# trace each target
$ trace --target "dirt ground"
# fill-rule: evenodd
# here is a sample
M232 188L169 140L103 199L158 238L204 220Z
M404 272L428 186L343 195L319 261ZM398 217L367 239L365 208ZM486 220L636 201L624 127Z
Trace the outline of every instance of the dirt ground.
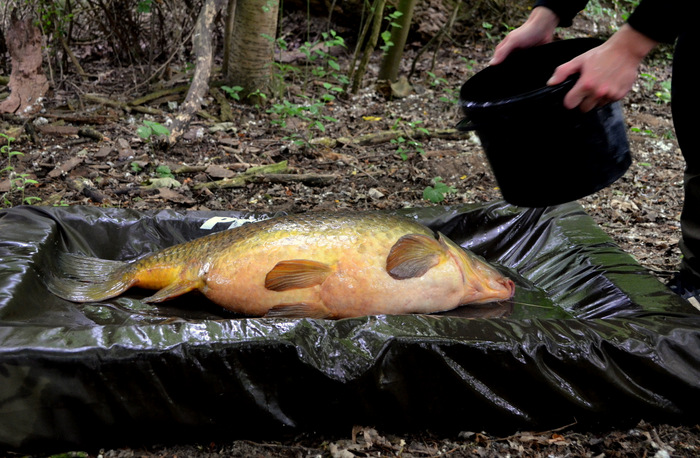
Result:
M379 58L373 58L364 86L356 96L339 97L325 107L325 117L321 131L312 115L292 115L279 108L273 114L232 101L232 121L224 121L219 103L211 96L183 140L167 151L157 147L157 142L136 135L144 120L167 124L183 94L164 96L142 105L155 112L96 101L94 95L123 104L157 89L134 85L143 75L142 69L112 67L97 59L84 63L91 78L85 82L72 76L55 82L42 113L32 120L33 132L9 118L0 121L0 132L17 132L11 149L23 154L0 158L0 169L12 164L16 175L25 178L23 190L0 175L0 191L12 205L87 205L141 209L248 210L293 212L350 209L390 209L493 201L502 198L476 136L451 130L462 117L454 100L460 84L487 64L495 42L485 36L471 42L445 41L438 53L431 71L432 49L418 60L410 95L389 100L372 85ZM700 452L700 431L698 425L653 425L642 422L634 429L589 434L564 425L560 431L518 432L508 437L495 437L486 432L463 432L457 437L434 437L428 433L401 437L360 425L344 437L317 437L312 432L280 442L235 441L128 448L88 452L92 456L116 457L149 456L251 456L316 457L391 456L414 457L447 456L697 456ZM626 251L664 282L676 271L680 255L677 244L682 197L683 160L673 133L670 106L667 102L671 48L661 48L644 63L639 81L623 103L634 163L624 177L610 187L580 201L586 211ZM300 92L319 91L322 86L296 77L287 80L287 100L301 106ZM566 36L597 35L602 28L582 16ZM424 199L426 187L439 190L435 177L451 188L440 202ZM251 174L244 183L233 179L252 167L278 165L272 172ZM421 43L408 43L403 70L408 71ZM186 72L166 83L171 87L187 82ZM104 137L97 142L80 129L89 127ZM300 58L292 49L280 59L289 63ZM336 54L342 69L347 67L348 53ZM560 173L577 173L569 168Z

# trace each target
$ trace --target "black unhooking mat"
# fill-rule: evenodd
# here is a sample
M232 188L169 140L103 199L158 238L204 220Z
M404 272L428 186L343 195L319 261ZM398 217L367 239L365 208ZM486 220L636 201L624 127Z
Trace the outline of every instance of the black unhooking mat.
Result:
M374 425L387 431L408 432L427 429L444 433L472 430L504 433L521 429L547 429L575 423L577 428L627 427L639 421L698 422L700 409L700 315L690 304L674 295L626 254L575 203L543 209L521 209L498 201L484 206L443 207L401 210L491 261L516 282L515 300L490 307L463 307L449 314L413 316L374 316L340 320L246 318L226 312L195 294L156 306L141 304L138 290L104 303L72 304L46 291L42 279L59 249L112 259L125 259L269 215L243 213L166 211L143 213L123 209L16 207L0 214L0 449L31 450L55 448L127 445L228 438L274 437L302 431L348 431L352 425Z

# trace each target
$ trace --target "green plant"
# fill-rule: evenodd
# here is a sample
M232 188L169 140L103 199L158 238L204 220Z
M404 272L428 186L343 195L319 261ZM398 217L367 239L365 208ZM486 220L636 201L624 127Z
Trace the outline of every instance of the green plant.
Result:
M494 26L490 23L486 21L482 22L482 28L484 29L484 33L489 40L492 41L496 41L498 37L494 37L491 33L492 30Z
M653 75L648 73L640 73L640 83L643 89L647 92L653 92L659 104L664 103L670 103L671 99L671 81L669 80L659 82L657 78ZM657 86L661 89L656 90Z
M151 13L153 0L139 0L137 4L137 12L144 14L147 13Z
M391 36L392 34L391 29L395 28L399 28L402 26L394 21L403 15L403 13L397 10L391 13L383 19L387 20L390 24L390 28L381 33L380 37L381 37L383 43L379 48L386 54L389 50L394 44L391 40Z
M414 133L420 133L425 135L429 134L429 130L419 125L423 122L419 120L413 121L405 121L400 118L392 125L392 130L396 130L403 129L405 136L402 135L389 141L396 146L396 152L404 161L408 159L408 154L414 152L422 155L425 154L422 142L419 141L413 138ZM404 128L404 124L408 129Z
M282 88L287 77L292 76L303 75L304 79L301 94L288 94L271 104L266 112L272 115L271 124L287 129L296 124L288 121L293 118L298 119L304 122L304 126L308 126L317 131L325 132L327 123L338 122L336 118L327 114L327 106L333 103L340 94L344 93L344 87L350 83L347 77L342 71L337 59L333 54L333 48L346 46L343 38L333 30L321 34L321 40L312 42L307 41L297 49L305 56L305 63L302 72L298 67L288 64L275 64L276 71L273 76ZM298 144L303 141L297 132L285 137ZM286 42L281 39L276 39L275 44L283 49L287 48ZM306 130L307 141L311 134ZM279 90L275 92L282 95L283 91ZM272 36L267 38L273 40Z
M11 185L14 189L21 192L20 201L21 199L22 204L30 205L37 202L41 201L41 198L34 196L26 196L25 193L27 186L39 184L36 180L29 178L29 174L25 173L21 174L17 174L15 178L11 180L12 184Z
M651 137L657 137L657 135L650 129L645 129L643 130L637 127L634 127L630 128L631 133L632 132L638 133Z
M458 96L459 90L455 87L446 79L438 76L434 72L427 71L428 81L430 85L433 89L441 91L442 95L438 96L438 100L445 103L454 104L458 103Z
M240 98L239 93L244 89L240 86L235 86L231 87L227 86L223 85L225 86L221 86L221 88L228 96L237 101L240 101Z
M407 140L402 136L398 137L389 141L396 146L396 152L404 161L408 159L408 154L409 150L403 146Z
M308 68L307 78L312 76L316 79L323 80L329 84L325 89L338 93L343 92L342 87L348 85L350 82L346 75L342 72L336 57L332 53L332 49L336 47L346 48L346 45L343 38L333 30L321 34L322 40L314 43L306 42L299 49L306 57ZM308 82L308 78L304 85L305 89Z
M69 29L74 17L69 4L65 2L60 2L45 0L41 0L36 3L38 18L35 23L42 31L42 35L49 37L56 40L56 35L65 36L68 29Z
M280 103L274 104L266 112L277 116L270 123L277 125L283 128L287 127L287 118L295 118L303 120L320 131L325 133L325 125L323 121L337 122L337 119L322 113L324 105L321 101L311 102L304 105L292 103L285 99Z
M428 186L424 189L423 194L423 198L434 203L438 203L443 201L447 194L456 193L456 188L447 185L443 182L441 177L436 177L432 179L433 186Z
M261 103L263 104L266 102L267 98L267 94L260 89L256 89L255 91L250 92L246 97L255 101L255 107L259 107Z
M655 96L658 98L657 103L670 103L671 99L671 80L659 82L660 90L655 92Z
M28 176L30 175L26 173L17 174L12 164L12 158L18 156L22 156L25 154L12 148L12 143L16 139L0 132L0 137L6 141L4 145L0 146L0 156L7 156L7 164L4 168L0 170L0 177L6 175L9 183L9 191L3 194L2 199L2 207L12 206L12 195L18 191L21 193L20 198L21 203L30 205L42 200L38 197L25 195L26 187L32 185L39 183Z
M174 178L174 176L169 166L165 165L160 165L158 166L157 166L155 171L157 176L161 178Z
M168 128L157 122L147 120L143 120L143 125L137 129L137 135L146 141L150 141L152 136L159 136L161 135L166 136L170 134L170 132Z

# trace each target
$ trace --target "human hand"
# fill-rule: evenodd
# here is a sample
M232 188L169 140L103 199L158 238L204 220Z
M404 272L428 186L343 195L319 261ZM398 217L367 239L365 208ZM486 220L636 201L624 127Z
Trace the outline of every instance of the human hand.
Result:
M524 24L511 32L496 46L494 54L488 65L496 65L501 63L513 50L527 48L548 43L552 41L554 32L559 21L558 16L551 10L545 7L537 7L532 12Z
M572 74L579 73L580 77L574 86L566 95L563 102L566 108L572 109L578 106L581 111L587 112L598 106L602 106L621 99L629 92L636 78L640 62L657 43L634 29L626 23L609 39L601 45L559 66L546 84L551 85L559 84Z

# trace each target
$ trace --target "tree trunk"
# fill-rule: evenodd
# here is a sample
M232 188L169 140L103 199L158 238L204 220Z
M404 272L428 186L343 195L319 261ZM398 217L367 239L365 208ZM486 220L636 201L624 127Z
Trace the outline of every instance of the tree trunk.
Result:
M227 70L229 84L242 87L240 92L241 100L251 103L261 103L263 99L260 94L268 95L271 91L272 67L274 55L274 39L277 27L279 4L279 0L237 0L233 30L229 51L228 62L223 62Z
M42 69L41 34L38 28L33 26L31 18L18 19L13 11L7 35L7 44L11 58L12 68L9 82L10 96L0 104L0 113L14 113L21 116L30 116L41 109L40 101L47 91L49 86L48 81Z
M225 19L225 25L223 41L223 79L228 80L230 76L228 72L228 62L230 62L230 50L234 26L236 3L237 0L228 0Z
M394 44L384 57L378 75L378 80L387 80L394 83L397 79L401 61L411 23L416 0L400 0L397 9L402 14L396 21L399 26L392 28L390 41Z

